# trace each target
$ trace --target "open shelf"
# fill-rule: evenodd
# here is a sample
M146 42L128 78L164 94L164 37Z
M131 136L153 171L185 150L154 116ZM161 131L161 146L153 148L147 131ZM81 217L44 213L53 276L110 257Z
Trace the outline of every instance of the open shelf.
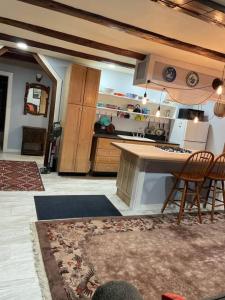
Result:
M97 110L109 111L120 112L131 114L145 116L145 117L149 117L152 118L150 117L165 119L175 119L173 118L164 116L156 117L155 115L147 114L140 113L127 111L118 109L114 109L105 107L98 107L97 105L96 109L97 107Z
M142 104L143 106L145 106L149 104L152 105L157 105L157 106L160 104L149 100L148 100L146 105L144 105L142 103L142 100L140 99L131 98L124 96L120 96L112 94L102 93L104 92L99 92L99 98L105 97L109 99L109 98L113 99L113 98L117 100L124 100L128 101L127 100L136 102L138 104ZM175 104L171 103L162 103L159 105L163 106L172 107L170 108L175 108Z
M101 110L102 110L102 113L105 109L105 112L110 111L114 111L132 114L141 115L145 116L147 118L154 117L159 105L159 103L152 102L148 101L144 106L141 101L142 100L137 99L129 98L125 96L119 96L111 94L101 93L99 93L98 98L98 102L102 104L102 106L100 105L96 107ZM158 118L160 119L174 119L176 115L177 107L174 105L162 103L160 104L161 110L161 117ZM146 108L149 110L149 114L136 113L127 111L127 106L130 104L134 106L138 104L139 104L141 108ZM107 104L111 104L121 109L116 109L106 108Z

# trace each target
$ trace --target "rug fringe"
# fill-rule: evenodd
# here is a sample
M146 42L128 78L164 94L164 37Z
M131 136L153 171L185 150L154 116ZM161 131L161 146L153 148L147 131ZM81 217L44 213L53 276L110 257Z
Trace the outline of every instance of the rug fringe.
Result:
M39 242L38 234L37 232L35 223L32 223L30 226L32 238L33 247L33 251L35 264L35 268L38 276L40 289L41 289L42 297L45 300L52 300L51 292L50 292L48 280L45 270L44 263L42 257L42 255Z

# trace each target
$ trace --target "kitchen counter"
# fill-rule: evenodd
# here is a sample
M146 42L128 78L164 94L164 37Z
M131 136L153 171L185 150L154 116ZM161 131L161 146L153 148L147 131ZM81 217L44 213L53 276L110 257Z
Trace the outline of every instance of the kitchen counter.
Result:
M123 202L124 201L132 210L140 210L151 209L153 204L161 207L172 187L175 178L171 174L171 172L180 171L185 161L191 154L184 153L186 154L165 151L152 145L138 145L112 142L113 146L121 151L120 165L117 177L117 194Z
M95 138L104 138L113 139L126 140L118 136L119 135L123 135L123 133L121 134L122 133L114 134L100 133L96 133L92 136ZM152 138L153 139L157 142L155 143L165 144L165 145L169 144L170 145L178 146L180 145L176 143L172 143L158 139ZM152 143L151 139L150 141L149 139L149 143ZM132 140L132 135L130 140L131 142ZM143 142L147 142L145 141L147 140L143 141ZM128 140L130 139L125 139ZM125 133L124 134L125 136ZM141 140L140 141L141 143Z
M159 148L155 147L151 145L144 145L117 143L113 143L111 144L123 151L125 151L134 155L141 159L146 159L151 161L155 161L160 162L158 161L169 162L183 162L188 158L190 154L185 154L170 152L165 151Z

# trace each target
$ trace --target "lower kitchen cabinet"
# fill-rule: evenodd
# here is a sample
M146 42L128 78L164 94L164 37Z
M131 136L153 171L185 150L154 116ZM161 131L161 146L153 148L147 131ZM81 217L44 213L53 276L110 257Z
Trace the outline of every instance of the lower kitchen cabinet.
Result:
M65 125L63 135L63 142L61 151L60 156L58 172L65 172L88 173L90 169L90 155L92 139L94 123L96 114L96 109L91 107L86 107L72 104L68 104L68 107Z
M119 169L120 161L120 157L121 151L112 145L112 142L122 143L126 143L150 145L154 146L157 145L165 145L161 143L156 143L137 141L125 140L113 138L96 137L96 135L93 139L91 154L91 171L94 173L102 172L103 173L117 173ZM175 147L177 147L171 144L167 144L168 146Z

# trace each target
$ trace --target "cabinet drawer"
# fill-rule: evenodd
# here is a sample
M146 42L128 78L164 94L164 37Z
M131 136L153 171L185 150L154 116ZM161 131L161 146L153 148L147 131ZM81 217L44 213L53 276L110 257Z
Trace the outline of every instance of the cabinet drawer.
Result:
M120 156L96 156L95 161L95 162L100 163L119 163L120 161Z
M114 147L114 149L110 150L112 149L97 149L96 154L96 156L108 156L112 157L110 156L116 157L114 156L120 157L121 152L122 151Z
M118 172L119 166L119 164L99 163L95 163L93 169L94 172Z
M98 141L97 148L105 149L109 149L113 150L116 149L115 146L114 146L110 143L115 142L123 142L123 141L115 139L101 138L99 138Z

